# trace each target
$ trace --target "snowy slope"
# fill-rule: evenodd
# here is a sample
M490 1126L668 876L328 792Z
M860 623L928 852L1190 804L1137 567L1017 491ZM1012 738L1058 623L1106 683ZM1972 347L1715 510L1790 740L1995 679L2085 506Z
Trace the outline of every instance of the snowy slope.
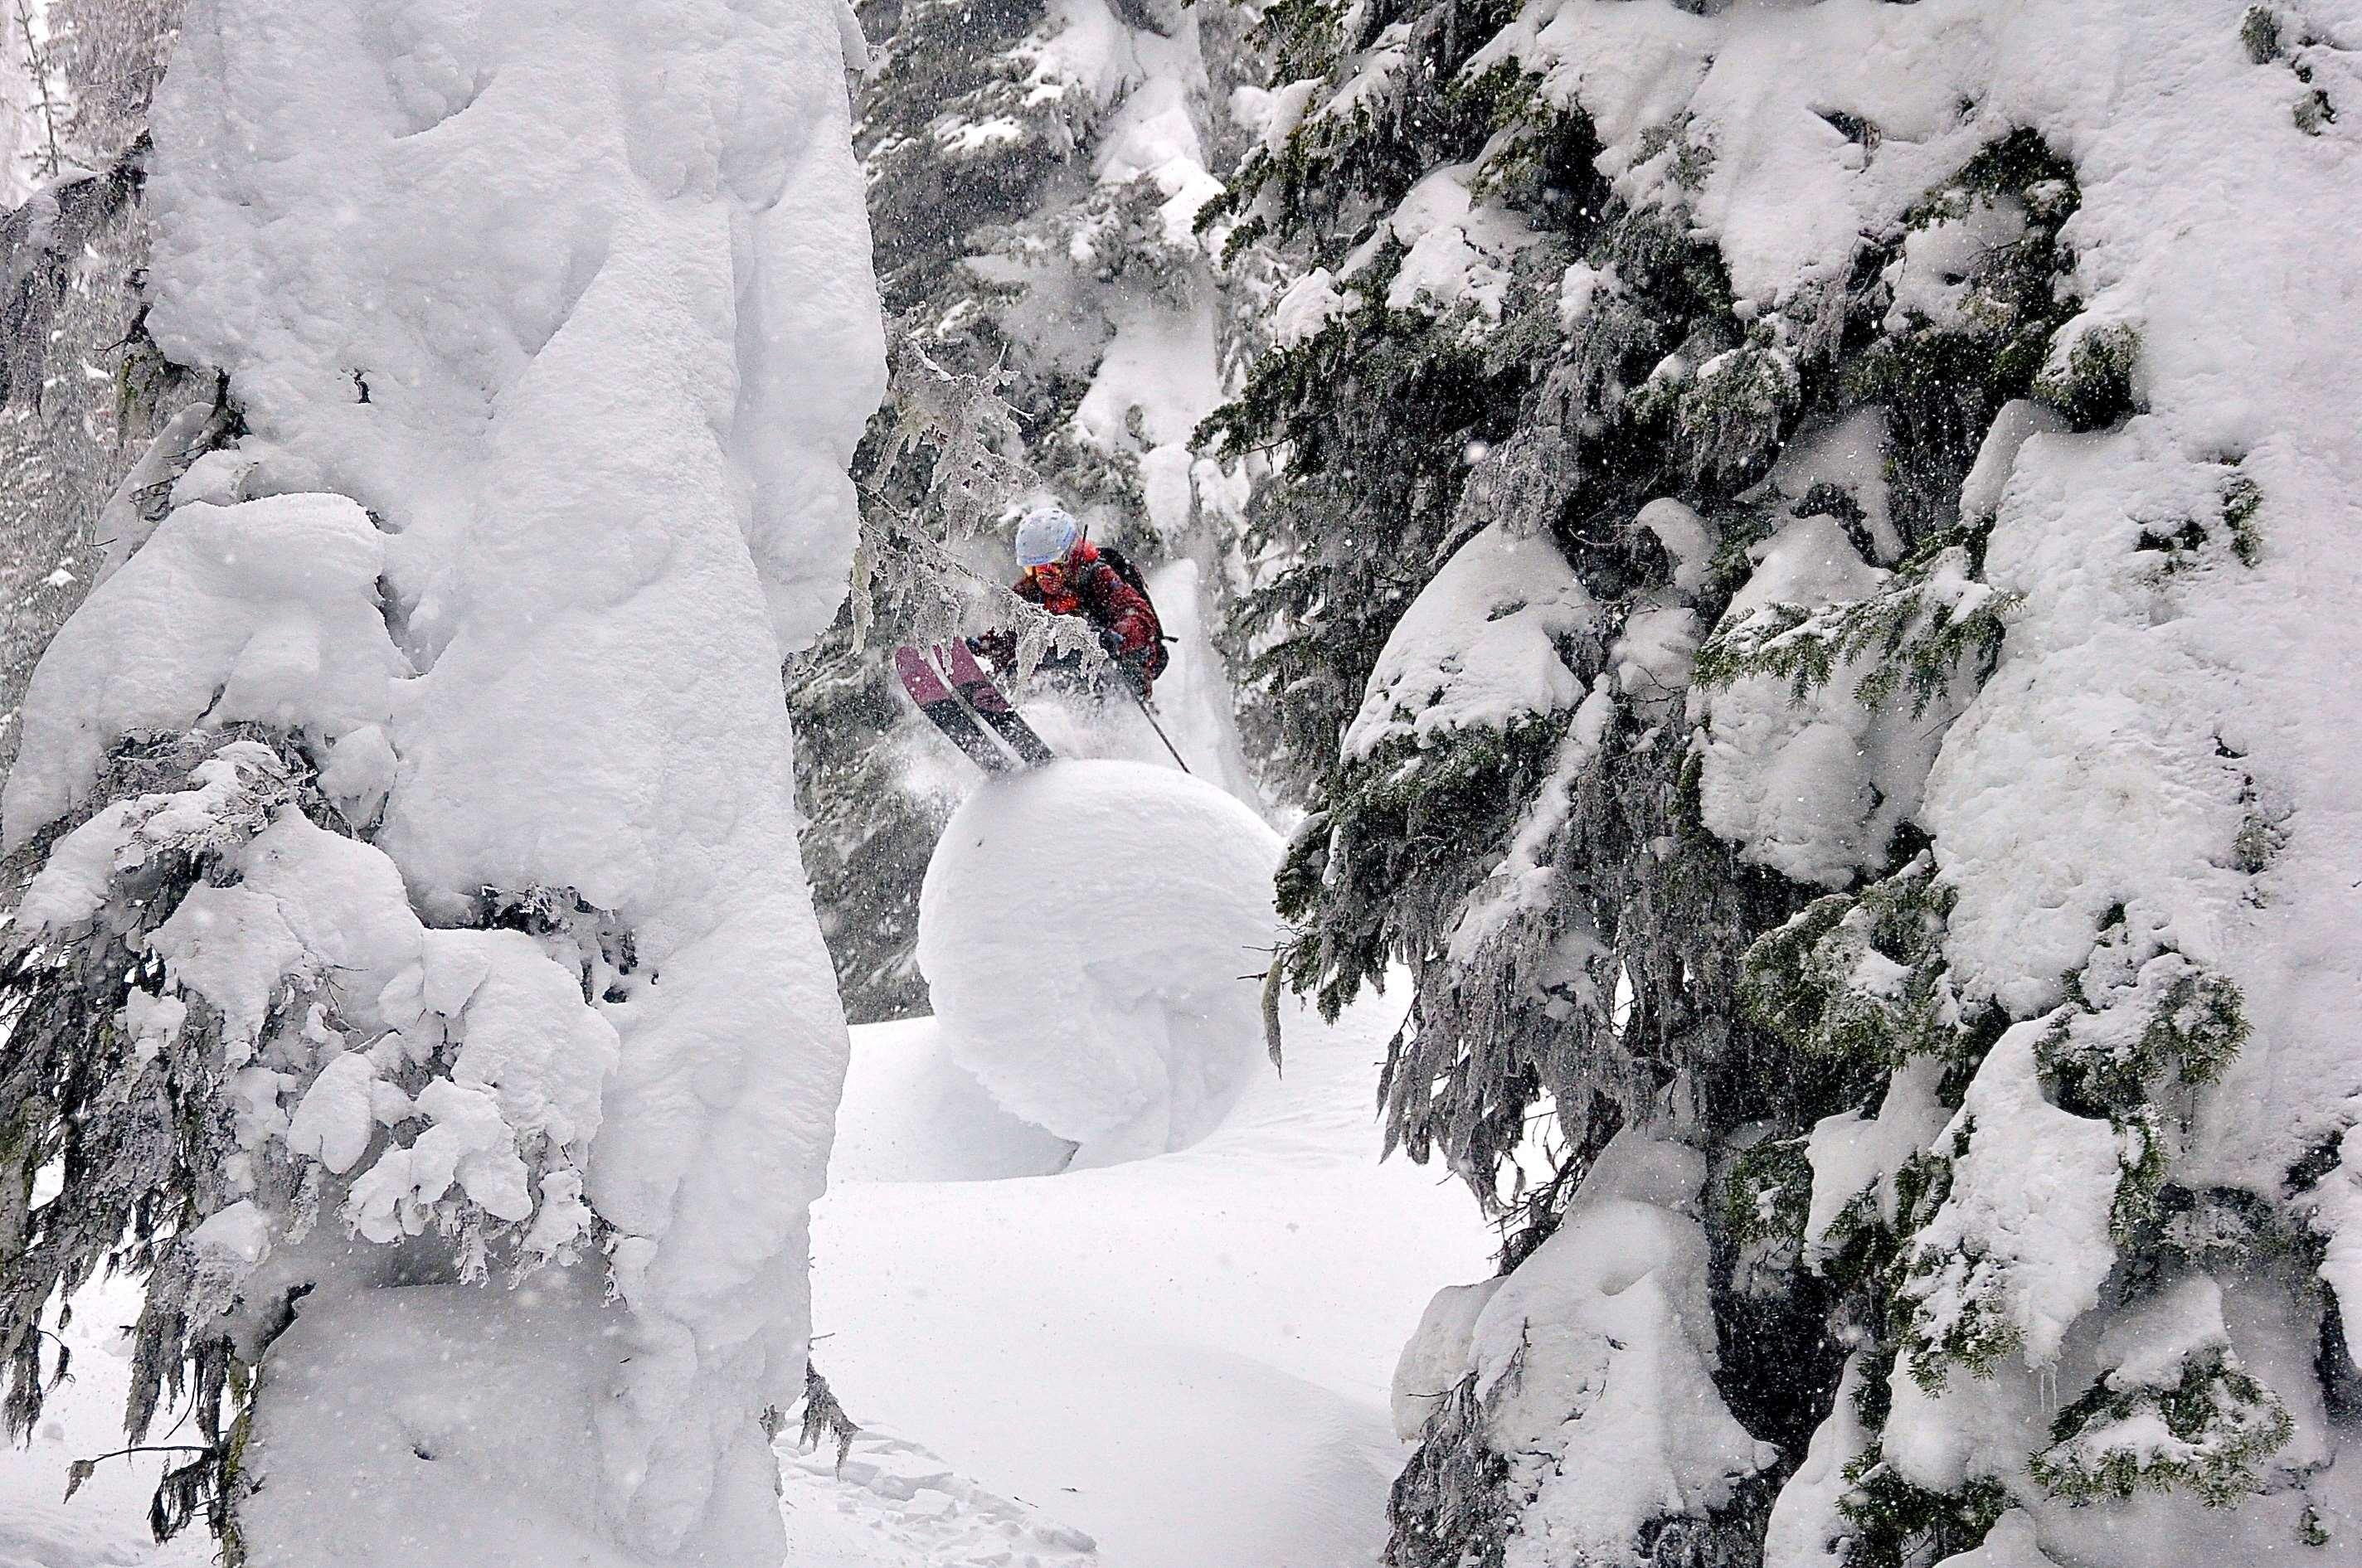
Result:
M964 865L935 878L986 896L1002 879L994 912L1021 932L1041 882L1096 923L1087 942L1046 933L1031 965L1005 953L994 968L1004 997L1042 1002L1033 1023L1063 1054L1017 1052L1021 1012L976 1006L977 973L936 992L961 1013L962 1059L977 1059L979 1019L997 1020L1001 1049L982 1054L1003 1083L1039 1072L1018 1098L1054 1118L1076 1113L1089 1086L1126 1078L1121 1043L1075 1027L1063 1012L1153 980L1169 999L1229 987L1246 1006L1210 1013L1247 1038L1171 1036L1250 1070L1219 1124L1183 1149L1086 1169L1072 1167L1076 1144L992 1104L992 1092L959 1067L933 1019L857 1030L828 1195L814 1212L815 1357L852 1417L930 1450L951 1474L1089 1535L1109 1568L1337 1568L1376 1561L1387 1485L1402 1459L1387 1403L1395 1353L1437 1286L1485 1274L1490 1238L1461 1194L1405 1162L1378 1165L1371 1099L1394 1008L1375 998L1330 1027L1289 1003L1284 1077L1264 1061L1249 971L1260 959L1221 943L1234 897L1268 902L1267 866L1277 842L1241 807L1172 771L1086 761L982 790L946 832ZM1130 795L1145 858L1039 857L1041 826L1074 825L1086 847L1110 790ZM913 1507L968 1509L988 1535L1006 1518L939 1485ZM941 968L944 931L930 925L921 944ZM851 1513L888 1518L873 1490ZM1063 988L1062 969L1095 977L1081 991Z
M159 1568L201 1568L215 1562L215 1549L200 1530L160 1550L154 1546L146 1523L146 1508L161 1470L187 1454L140 1454L101 1463L71 1502L63 1501L71 1463L122 1449L122 1409L129 1380L128 1329L139 1314L139 1292L127 1280L109 1280L89 1286L76 1297L73 1322L61 1336L72 1348L72 1378L49 1404L29 1445L0 1450L0 1568L106 1568L138 1563ZM174 1422L160 1422L157 1443L181 1441L160 1435Z
M854 1419L923 1443L958 1474L1090 1535L1109 1568L1341 1568L1376 1562L1386 1489L1404 1455L1389 1419L1388 1381L1397 1352L1437 1287L1486 1274L1491 1238L1459 1191L1401 1160L1377 1165L1369 1106L1392 1010L1382 999L1352 1010L1330 1031L1308 1013L1290 1018L1286 1077L1263 1072L1221 1130L1189 1150L1107 1168L1053 1175L1064 1151L1021 1122L993 1123L973 1087L940 1088L954 1069L935 1052L932 1020L857 1029L832 1188L814 1214L815 1358Z

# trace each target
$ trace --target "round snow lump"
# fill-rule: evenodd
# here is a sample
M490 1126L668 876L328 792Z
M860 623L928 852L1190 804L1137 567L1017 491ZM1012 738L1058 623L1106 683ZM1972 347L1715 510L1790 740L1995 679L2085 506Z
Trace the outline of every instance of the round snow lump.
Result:
M1105 1165L1187 1147L1217 1128L1263 1059L1258 983L1279 932L1271 889L1281 842L1250 810L1211 785L1173 771L1120 760L1074 760L986 783L951 818L927 870L922 893L917 949L946 1050L1004 1109L1078 1145L1075 1165Z

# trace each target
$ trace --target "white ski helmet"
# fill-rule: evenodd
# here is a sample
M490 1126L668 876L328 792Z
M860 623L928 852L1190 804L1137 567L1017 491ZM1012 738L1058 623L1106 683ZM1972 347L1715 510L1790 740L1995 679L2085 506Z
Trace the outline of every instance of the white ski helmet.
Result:
M1054 503L1045 503L1030 510L1020 521L1015 533L1015 554L1020 566L1029 569L1065 559L1082 536L1082 527L1074 516Z

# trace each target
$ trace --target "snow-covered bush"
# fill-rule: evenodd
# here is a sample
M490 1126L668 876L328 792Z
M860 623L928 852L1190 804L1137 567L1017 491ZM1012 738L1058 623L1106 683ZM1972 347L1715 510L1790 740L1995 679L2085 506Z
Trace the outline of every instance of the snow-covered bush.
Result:
M2032 1474L2054 1493L2072 1499L2128 1498L2144 1486L2164 1493L2185 1487L2218 1507L2234 1505L2257 1488L2257 1466L2294 1436L2294 1421L2279 1396L2246 1374L2230 1345L2220 1286L2202 1274L2185 1278L2158 1294L2142 1312L2117 1325L2098 1353L2109 1368L2082 1396L2058 1411L2051 1425L2051 1444L2031 1458Z
M1856 1070L1900 1066L1917 1055L1981 1056L1982 1043L1970 1036L1966 1053L1955 1050L1969 1026L1942 963L1943 918L1950 899L1934 878L1933 857L1922 853L1893 876L1855 892L1821 897L1758 941L1746 953L1737 999L1756 1021L1803 1052Z
M1673 409L1673 437L1696 483L1738 490L1767 471L1786 436L1801 398L1801 381L1792 356L1781 350L1749 346L1714 356L1683 379Z
M1705 1163L1694 1151L1625 1134L1608 1143L1555 1231L1484 1296L1474 1315L1429 1312L1432 1326L1412 1343L1419 1375L1451 1390L1427 1419L1425 1467L1454 1454L1445 1474L1397 1487L1396 1563L1457 1562L1473 1545L1482 1560L1530 1568L1559 1564L1717 1559L1735 1546L1715 1519L1777 1451L1750 1438L1727 1409L1712 1378L1719 1364L1708 1295L1709 1245L1696 1217Z
M24 1192L54 1169L60 1190L18 1222L21 1275L0 1314L14 1380L13 1436L39 1417L41 1311L107 1267L129 1266L149 1279L136 1342L129 1432L136 1443L193 1365L202 1430L219 1444L228 1366L260 1360L226 1318L275 1245L299 1246L320 1220L376 1243L439 1231L465 1283L500 1265L513 1280L598 1242L582 1173L617 1053L616 1031L588 1004L585 976L519 931L428 931L413 914L393 861L351 837L295 754L250 739L226 739L205 756L202 738L119 754L119 775L165 767L197 745L186 787L119 798L57 841L16 911L7 1103L18 1108L7 1180ZM204 1487L218 1529L231 1518L234 1455L223 1449Z

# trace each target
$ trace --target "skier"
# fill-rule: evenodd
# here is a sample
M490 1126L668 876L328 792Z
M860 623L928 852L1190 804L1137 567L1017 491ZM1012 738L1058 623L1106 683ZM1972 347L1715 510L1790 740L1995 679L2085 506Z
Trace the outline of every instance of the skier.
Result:
M1019 523L1014 540L1017 560L1024 571L1013 591L1055 614L1082 616L1096 625L1099 645L1134 692L1145 700L1169 661L1157 615L1136 569L1116 549L1092 545L1077 520L1061 507L1047 503L1031 510ZM1002 634L975 643L977 651L1005 666L1013 661L1014 639Z

